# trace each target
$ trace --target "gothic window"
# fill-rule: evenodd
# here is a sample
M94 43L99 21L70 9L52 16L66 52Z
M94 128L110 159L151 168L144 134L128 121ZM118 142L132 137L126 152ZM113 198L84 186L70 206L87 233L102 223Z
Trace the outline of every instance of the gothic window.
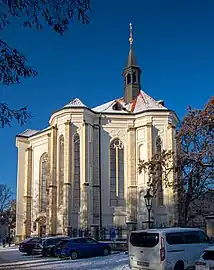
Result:
M158 184L157 189L157 201L158 205L163 205L163 189L162 172L162 165L160 164L158 164L158 169L157 167L158 175L158 179L160 179L160 181L158 181L157 186ZM156 140L156 152L160 158L160 162L161 160L162 145L162 141L160 136L158 136Z
M61 135L59 141L59 174L58 191L58 206L61 207L59 206L63 205L63 192L64 176L64 137L65 136Z
M124 206L124 146L122 142L117 138L111 142L110 147L110 206Z
M40 207L40 211L42 212L46 212L47 196L47 185L48 167L48 157L47 153L46 153L42 155L40 161L40 173L39 190L39 195L40 201L39 203Z
M76 133L73 138L73 182L74 186L73 193L73 200L74 212L79 212L80 206L80 138L79 134Z
M129 73L127 76L127 84L131 84L131 75Z

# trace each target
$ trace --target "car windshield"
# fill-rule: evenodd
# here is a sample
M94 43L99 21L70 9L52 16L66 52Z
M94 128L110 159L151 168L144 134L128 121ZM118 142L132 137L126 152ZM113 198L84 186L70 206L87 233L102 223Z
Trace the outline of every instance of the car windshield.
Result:
M138 232L132 232L130 238L130 242L133 246L138 247L155 247L159 242L159 234L157 233Z
M32 240L32 238L26 238L26 239L21 242L24 243L25 243Z

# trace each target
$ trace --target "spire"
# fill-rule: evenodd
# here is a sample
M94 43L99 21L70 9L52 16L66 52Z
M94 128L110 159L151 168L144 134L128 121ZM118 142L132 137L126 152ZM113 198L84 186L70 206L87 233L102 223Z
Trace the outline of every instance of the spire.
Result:
M137 64L135 56L133 50L133 38L132 25L130 22L129 27L129 41L130 47L129 51L127 64L123 72L124 82L124 98L127 103L129 103L138 95L140 88L140 75L141 71L139 66Z
M133 40L132 25L132 23L129 24L130 29L130 33L129 38L130 48L129 52L128 59L126 67L135 66L137 66L136 59L132 48Z

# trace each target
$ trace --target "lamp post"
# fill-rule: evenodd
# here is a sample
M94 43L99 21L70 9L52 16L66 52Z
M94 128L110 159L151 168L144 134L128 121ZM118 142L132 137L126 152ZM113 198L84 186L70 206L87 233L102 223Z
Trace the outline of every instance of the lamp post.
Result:
M10 233L11 235L10 229L11 231L11 226L12 218L8 218L9 223L8 228L8 243L10 248L11 243L10 239L11 237Z
M151 216L152 202L153 196L154 195L150 194L150 189L148 189L146 195L144 196L146 207L148 211L148 224L150 230L151 227Z

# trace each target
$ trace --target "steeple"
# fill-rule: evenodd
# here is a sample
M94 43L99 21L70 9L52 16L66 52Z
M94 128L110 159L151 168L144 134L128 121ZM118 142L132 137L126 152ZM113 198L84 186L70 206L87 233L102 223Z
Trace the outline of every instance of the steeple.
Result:
M132 102L134 98L138 95L140 88L140 78L141 70L139 66L137 64L135 56L133 50L132 46L133 42L132 25L130 22L130 34L129 39L130 47L127 64L123 72L124 82L124 98L126 102L127 103L128 103Z

